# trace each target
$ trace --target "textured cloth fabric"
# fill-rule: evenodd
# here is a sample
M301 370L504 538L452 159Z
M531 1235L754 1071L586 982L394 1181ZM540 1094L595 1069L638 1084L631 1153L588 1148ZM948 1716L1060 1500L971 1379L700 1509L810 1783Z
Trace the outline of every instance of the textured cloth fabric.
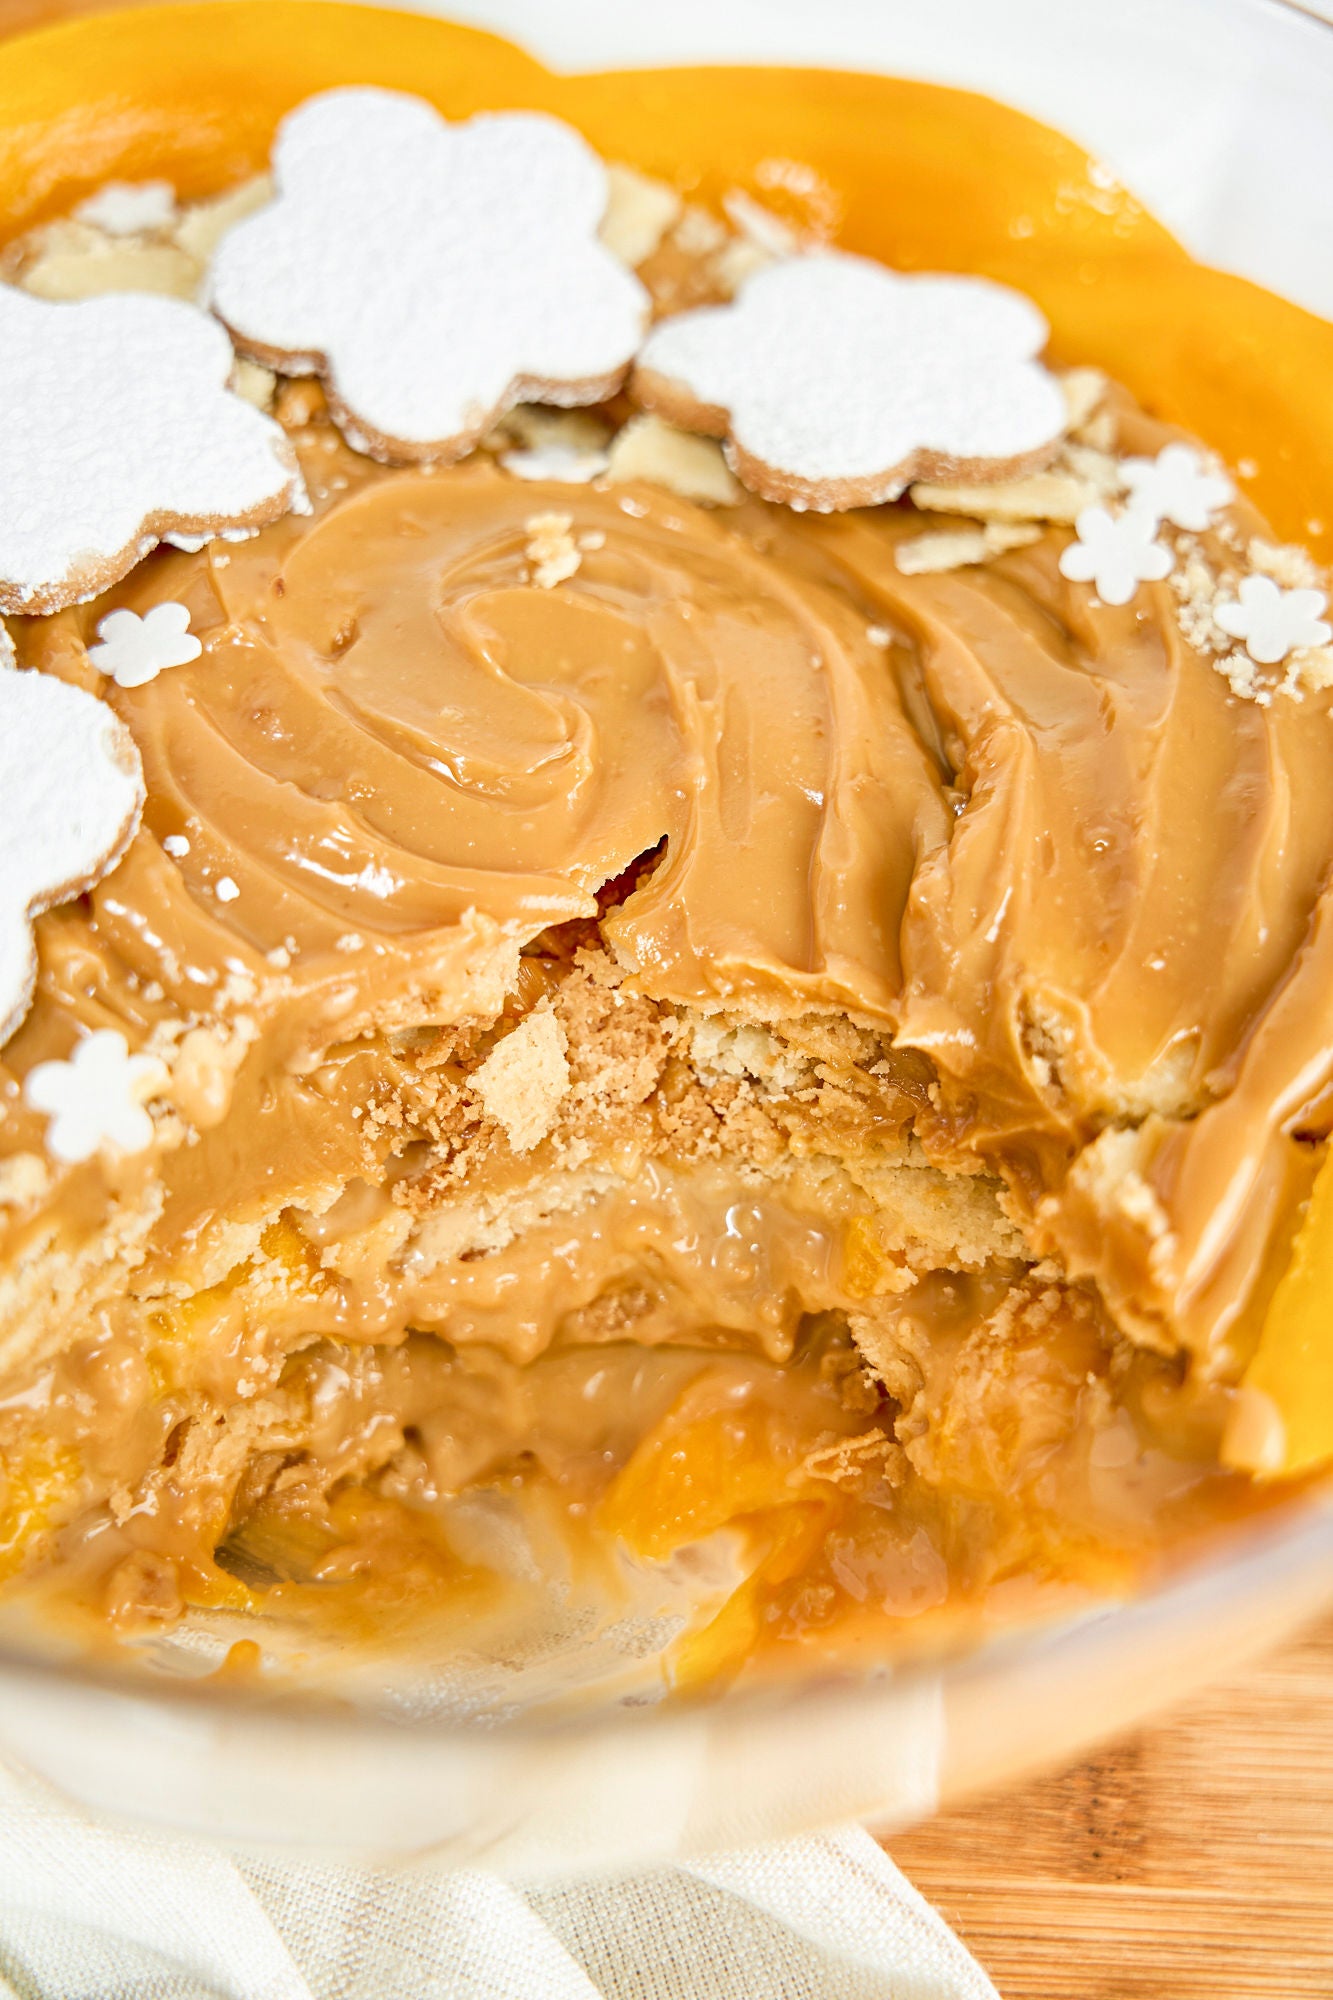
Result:
M239 1856L156 1832L116 1829L87 1817L28 1774L0 1767L0 1995L34 2000L996 2000L995 1989L970 1955L865 1832L852 1828L645 1872L628 1879L520 1889L476 1869L438 1874L312 1866Z

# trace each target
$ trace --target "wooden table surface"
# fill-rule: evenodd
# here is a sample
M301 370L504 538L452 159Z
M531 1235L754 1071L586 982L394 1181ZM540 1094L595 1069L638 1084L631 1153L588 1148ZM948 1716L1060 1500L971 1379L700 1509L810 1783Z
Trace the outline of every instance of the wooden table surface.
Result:
M981 1960L1005 2000L1331 2000L1333 1993L1333 1617L1275 1656L1198 1697L1189 1706L1073 1769L959 1809L889 1843L893 1857Z

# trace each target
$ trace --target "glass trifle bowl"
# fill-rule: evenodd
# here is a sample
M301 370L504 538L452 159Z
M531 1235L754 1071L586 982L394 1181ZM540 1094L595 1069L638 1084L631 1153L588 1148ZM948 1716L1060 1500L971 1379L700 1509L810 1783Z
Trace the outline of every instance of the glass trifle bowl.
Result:
M1278 0L1223 0L1115 10L1034 0L1015 11L960 4L927 10L677 7L659 18L609 5L457 7L467 30L430 18L300 0L220 0L91 16L13 43L0 93L0 208L6 238L109 179L167 178L188 198L209 196L262 167L277 118L317 89L367 81L421 93L456 118L478 109L548 105L579 125L606 156L679 181L707 202L730 190L807 185L771 165L809 167L840 202L834 239L929 269L932 234L948 209L977 266L1016 282L1050 221L1044 300L1068 364L1103 364L1147 399L1156 394L1234 464L1246 458L1246 416L1223 364L1200 370L1179 300L1131 226L1140 202L1201 261L1265 286L1315 316L1333 315L1333 262L1322 251L1333 221L1333 30ZM258 1613L193 1621L147 1648L134 1674L59 1633L9 1622L0 1663L0 1748L89 1808L257 1849L547 1875L635 1865L858 1818L889 1830L957 1797L1075 1752L1277 1639L1333 1590L1333 1516L1318 1480L1307 1480L1254 1513L1176 1548L1131 1587L1015 1605L979 1625L927 1628L905 1648L794 1656L757 1681L669 1690L662 1666L695 1597L729 1587L725 1546L647 1594L600 1621L555 1592L537 1619L446 1665L312 1642ZM888 116L872 81L883 75L984 94L1068 134L1092 163L1052 139L1047 218L1004 147L1005 127L978 119L975 157L953 161L910 123L911 93ZM1278 457L1247 474L1283 534L1316 540L1327 530ZM253 1636L293 1669L269 1678L217 1671L220 1656ZM884 219L874 190L895 175L924 190L934 163L936 194ZM680 69L742 65L701 87ZM514 37L531 58L473 29Z

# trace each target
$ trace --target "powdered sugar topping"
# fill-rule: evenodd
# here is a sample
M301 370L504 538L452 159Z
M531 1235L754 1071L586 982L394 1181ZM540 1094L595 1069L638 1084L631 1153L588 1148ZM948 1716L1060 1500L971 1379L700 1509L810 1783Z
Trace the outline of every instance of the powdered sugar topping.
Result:
M47 675L0 665L0 1044L19 1026L31 998L37 965L31 927L33 916L92 885L114 865L136 830L145 798L140 758L124 726L97 697Z
M331 90L300 105L283 123L272 157L279 199L226 236L209 275L209 298L247 354L289 372L323 374L336 416L353 443L387 459L457 458L472 447L506 409L519 400L547 400L565 406L598 401L619 385L640 340L648 308L646 291L597 238L607 196L606 168L572 129L543 114L486 114L452 125L421 99L380 89Z
M893 499L913 479L949 477L998 478L1049 456L1066 428L1067 410L1059 385L1038 360L1048 329L1038 309L1019 294L983 279L952 276L903 276L865 258L825 250L774 264L749 279L732 305L688 311L657 325L643 346L633 384L638 399L680 425L728 437L727 458L744 483L768 497L826 510Z
M167 533L205 533L272 520L304 497L285 437L277 425L225 387L235 358L223 330L195 307L167 298L125 292L59 304L0 287L0 611L47 612L94 595L121 577Z

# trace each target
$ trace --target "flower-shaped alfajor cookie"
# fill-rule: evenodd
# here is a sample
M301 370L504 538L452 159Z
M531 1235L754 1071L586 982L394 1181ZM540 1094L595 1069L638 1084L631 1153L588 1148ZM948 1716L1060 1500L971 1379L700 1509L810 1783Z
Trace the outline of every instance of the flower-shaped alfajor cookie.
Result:
M596 237L607 200L606 169L575 131L543 114L486 114L452 125L421 99L375 88L332 90L299 106L282 126L272 157L279 198L225 237L208 278L208 299L246 355L289 373L320 373L336 418L354 445L387 460L453 459L465 454L509 407L522 399L570 405L599 401L620 385L638 346L648 311L647 293Z
M726 438L727 457L744 484L767 498L828 511L894 499L912 480L996 480L1036 467L1051 456L1067 424L1066 405L1058 384L1037 359L1047 340L1047 325L1032 302L1000 285L972 277L904 276L862 257L825 251L780 262L750 278L733 304L689 311L659 323L642 347L631 387L638 400L683 427Z
M172 532L201 535L268 522L303 501L303 487L280 427L226 388L235 357L224 333L206 314L181 301L139 294L117 294L58 304L0 285L0 612L44 613L95 595L126 573L157 541Z
M88 692L41 673L0 664L0 1045L8 1038L26 1014L36 974L32 917L91 886L113 867L135 833L145 798L140 756L127 730L107 706Z

